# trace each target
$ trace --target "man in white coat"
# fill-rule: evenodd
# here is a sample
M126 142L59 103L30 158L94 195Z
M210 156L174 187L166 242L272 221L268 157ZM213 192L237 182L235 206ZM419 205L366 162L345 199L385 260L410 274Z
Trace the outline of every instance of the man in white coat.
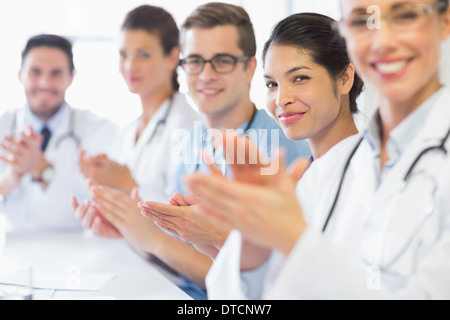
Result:
M83 196L88 195L85 180L78 167L78 150L82 148L92 152L108 152L105 142L115 131L115 126L88 111L73 109L65 101L65 93L72 83L75 69L73 61L72 44L66 39L60 36L43 34L35 36L29 39L22 54L22 62L19 78L24 87L27 103L25 107L7 111L0 118L0 134L2 138L0 152L0 193L2 200L2 211L7 215L11 230L30 229L64 229L81 228L80 224L73 216L69 201L72 194Z

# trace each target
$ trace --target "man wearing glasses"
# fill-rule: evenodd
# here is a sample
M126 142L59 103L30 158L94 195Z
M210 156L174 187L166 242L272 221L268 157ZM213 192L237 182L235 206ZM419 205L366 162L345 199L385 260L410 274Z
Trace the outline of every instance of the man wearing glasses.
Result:
M296 142L288 140L281 129L265 110L258 110L250 98L250 87L257 64L256 57L256 42L253 27L249 17L244 9L233 5L218 3L211 3L198 7L185 21L181 30L181 46L183 59L179 62L186 75L189 94L198 108L203 120L202 126L195 126L180 153L187 152L189 157L183 159L178 171L178 177L191 174L197 170L208 170L208 166L203 157L203 152L207 152L210 158L220 167L222 174L231 175L231 169L226 167L220 142L216 144L218 137L211 134L233 129L250 137L258 145L259 149L264 150L268 157L279 148L285 149L285 160L288 164L298 157L310 157L309 144L305 141ZM176 196L170 200L172 205L147 202L141 204L143 214L153 219L163 228L196 247L200 251L214 258L220 249L229 232L228 227L214 225L197 217L195 210L198 200L189 201L186 191L179 178ZM206 299L204 280L211 262L204 266L202 260L185 250L177 256L186 267L186 282L179 286L196 299Z

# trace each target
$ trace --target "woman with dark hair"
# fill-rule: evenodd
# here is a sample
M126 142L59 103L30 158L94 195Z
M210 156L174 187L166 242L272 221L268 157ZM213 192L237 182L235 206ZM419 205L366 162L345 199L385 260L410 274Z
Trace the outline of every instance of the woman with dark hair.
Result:
M380 104L363 134L343 148L317 170L307 170L305 174L315 176L308 183L305 175L300 182L300 203L296 201L289 176L282 171L264 186L224 181L217 176L195 176L190 179L190 187L202 200L203 211L226 220L241 232L230 235L208 276L208 292L218 298L243 296L258 297L276 299L358 299L373 298L448 299L450 295L449 215L450 165L448 153L450 130L449 90L440 82L439 67L441 42L450 36L450 10L447 1L417 1L385 0L375 9L371 0L341 0L341 11L343 18L337 25L346 42L348 53L358 72L373 85L380 97ZM240 274L241 250L243 258L253 254L251 273ZM242 194L246 196L245 211L235 205ZM247 287L236 285L242 280L235 275L244 276ZM330 150L319 161L329 158ZM298 166L300 176L306 168ZM241 246L241 234L247 247Z
M271 36L263 48L264 76L267 88L267 106L270 112L280 125L288 137L293 140L308 139L314 158L319 158L340 141L358 132L352 116L358 111L356 100L363 88L363 83L357 74L347 55L344 40L330 27L332 19L322 15L311 13L303 13L288 17L274 27Z
M175 174L174 166L171 162L172 150L176 142L171 139L174 130L191 128L199 116L189 105L185 96L178 91L179 87L176 70L179 62L179 30L172 16L162 8L146 5L136 8L128 13L122 25L120 52L120 71L130 91L139 96L143 113L122 131L117 143L115 162L102 155L91 157L82 154L80 160L83 173L98 184L118 189L130 194L133 188L138 187L140 196L156 201L167 202L174 188Z
M337 149L340 142L358 133L353 117L357 110L356 100L363 88L363 82L355 72L346 52L345 43L336 31L331 28L332 19L321 15L313 14L298 14L287 18L278 24L273 31L263 50L264 76L267 88L267 108L289 139L294 140L308 139L312 153L312 158L316 160L320 158L332 148ZM196 228L189 228L186 221L183 225L183 234L189 238L191 243L198 244L204 242L204 233ZM260 182L262 178L258 168L252 178L240 176L238 172L234 172L239 179L254 182ZM177 194L173 200L185 203L198 202L189 195L185 196ZM169 218L151 215L159 223L163 223ZM192 216L188 223L199 224ZM154 213L144 207L143 212Z

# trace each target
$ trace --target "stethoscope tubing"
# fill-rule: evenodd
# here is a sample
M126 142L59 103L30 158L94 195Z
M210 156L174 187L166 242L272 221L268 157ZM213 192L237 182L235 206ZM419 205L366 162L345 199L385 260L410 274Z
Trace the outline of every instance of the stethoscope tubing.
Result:
M160 127L164 128L167 122L167 120L173 108L174 101L174 97L172 94L172 98L171 96L170 101L163 118L160 119L155 126L155 127L147 142L147 144L150 144L156 136L157 133Z
M69 130L64 134L59 137L55 144L56 148L59 148L60 145L63 140L68 139L72 139L75 143L76 147L79 148L81 144L81 140L80 139L75 133L75 127L76 123L75 116L75 111L73 108L69 107ZM13 115L10 131L11 136L14 137L17 126L17 114L18 110L16 110Z
M244 130L244 135L246 135L249 130L252 126L256 117L257 111L257 109L255 105L253 111L253 112L251 117L245 129ZM194 172L198 171L200 168L200 164L202 163L201 158L202 160L202 148L200 148L198 159L198 160L195 167ZM204 140L207 133L207 129L203 129L202 139L203 138ZM222 174L225 176L226 174L226 166L223 170ZM202 145L203 147L203 143L202 141Z
M345 165L335 197L322 230L323 234L326 230L328 225L331 218L334 213L340 194L343 183L349 166L356 152L359 148L361 143L365 138L361 138L356 145L350 154L348 159ZM445 155L447 155L447 150L445 147L445 145L450 136L450 129L442 139L440 144L435 146L428 147L421 151L421 152L412 163L409 168L403 179L402 185L406 185L414 169L422 157L429 152L435 150L439 150Z

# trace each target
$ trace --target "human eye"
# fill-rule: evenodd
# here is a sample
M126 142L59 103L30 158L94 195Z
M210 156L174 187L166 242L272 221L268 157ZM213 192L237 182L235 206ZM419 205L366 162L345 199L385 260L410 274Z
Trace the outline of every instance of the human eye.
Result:
M277 87L279 85L276 82L272 81L266 81L266 86L268 89L272 89Z
M60 77L64 74L63 70L57 69L59 70L53 70L51 73L52 76L56 78L56 77Z
M350 28L359 29L366 27L368 25L368 21L369 17L367 14L362 14L364 15L355 15L351 17L348 19L348 23Z
M189 57L191 58L187 58L185 61L186 64L191 66L195 66L200 65L204 62L203 61L200 57Z
M30 68L30 74L34 76L39 76L41 74L41 70L40 70L36 68L32 68L31 70Z
M139 58L142 59L146 59L150 58L150 54L146 52L140 51L138 54Z
M392 12L392 19L396 22L401 23L405 23L412 22L420 18L421 14L421 13L418 8L412 7L408 7L406 8L400 8Z
M127 57L126 53L124 52L126 51L121 51L120 50L119 55L122 60L125 60Z
M227 67L234 64L234 60L232 57L223 55L224 56L221 55L214 57L213 60L216 65L220 67Z
M311 79L311 77L304 75L298 75L300 76L296 76L293 78L293 82L301 83Z

